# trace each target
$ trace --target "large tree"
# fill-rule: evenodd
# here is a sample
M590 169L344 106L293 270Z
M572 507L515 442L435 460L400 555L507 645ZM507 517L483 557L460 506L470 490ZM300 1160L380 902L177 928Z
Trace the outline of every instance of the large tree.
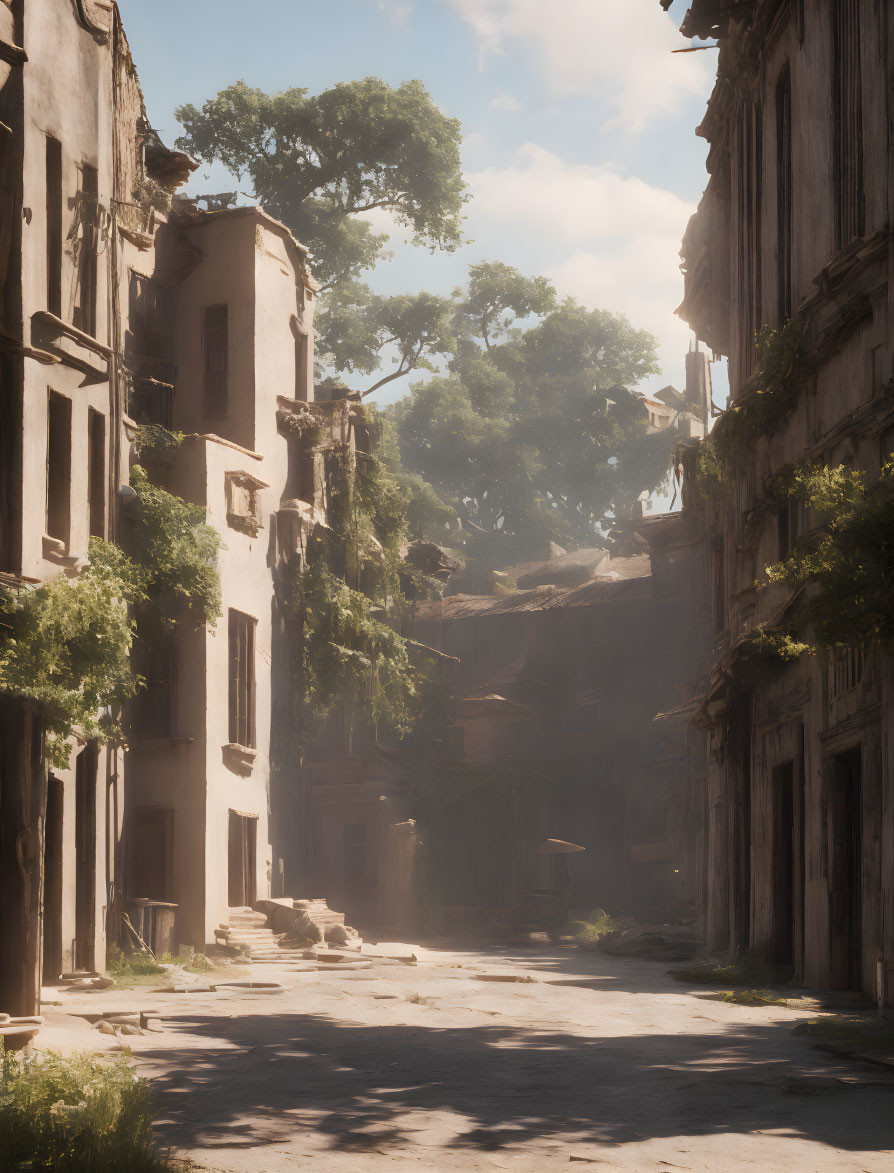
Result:
M377 339L383 346L398 334L399 363L405 369L412 354L436 353L440 341L436 325L432 347L431 305L395 305L392 299L376 299L357 277L383 257L389 236L375 231L363 214L383 209L408 231L413 242L434 249L454 250L461 241L462 211L466 196L460 161L461 126L438 109L420 81L409 81L394 89L378 78L366 78L311 95L302 87L270 95L239 81L205 102L201 109L187 103L175 112L185 131L176 144L201 160L221 162L240 182L249 182L254 196L309 248L314 275L324 291L338 290L338 305L323 303L317 326L321 336L320 355L338 370L369 372L378 366L378 355L369 348ZM418 337L407 334L418 324Z
M617 513L667 478L671 440L667 434L649 434L647 414L632 387L656 368L654 338L608 310L587 310L570 299L557 305L553 288L542 278L528 278L506 265L486 264L471 268L469 286L456 305L457 348L446 373L417 385L386 413L395 426L403 469L422 478L455 513L456 523L449 529L442 511L423 513L416 521L420 535L462 545L483 570L542 556L551 540L567 548L600 543Z

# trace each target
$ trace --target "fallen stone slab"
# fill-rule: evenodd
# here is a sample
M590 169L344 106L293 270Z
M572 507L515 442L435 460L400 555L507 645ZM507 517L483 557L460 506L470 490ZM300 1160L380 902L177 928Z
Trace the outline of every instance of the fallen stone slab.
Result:
M513 983L532 984L536 983L538 979L529 975L503 974L467 974L473 980L492 982L500 982Z

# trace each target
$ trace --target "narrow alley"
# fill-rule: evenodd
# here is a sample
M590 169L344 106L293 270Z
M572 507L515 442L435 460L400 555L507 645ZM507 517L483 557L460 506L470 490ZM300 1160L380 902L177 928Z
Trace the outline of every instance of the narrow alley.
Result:
M723 1003L718 993L674 980L667 962L617 959L570 946L528 945L435 949L382 942L362 947L370 969L311 971L254 965L250 980L281 983L283 992L270 995L178 994L116 990L97 997L65 995L67 1005L45 1008L44 1046L51 1046L57 1030L71 1040L71 1012L149 1007L159 1012L158 1033L120 1040L83 1028L90 1047L131 1045L139 1073L151 1076L159 1098L158 1137L179 1155L217 1173L306 1168L323 1171L393 1168L453 1170L549 1170L580 1162L605 1170L687 1170L720 1173L730 1169L880 1171L890 1169L894 1143L894 1075L890 1068L829 1055L791 1030L814 1015L807 997L786 1006L747 1007ZM392 960L413 952L416 965Z

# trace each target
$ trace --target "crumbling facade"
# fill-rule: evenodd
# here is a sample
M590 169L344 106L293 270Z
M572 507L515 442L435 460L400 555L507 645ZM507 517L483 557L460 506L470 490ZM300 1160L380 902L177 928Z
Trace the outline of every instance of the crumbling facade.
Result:
M864 470L871 478L890 457L894 432L894 289L892 285L892 133L890 104L894 18L890 5L861 0L737 3L694 1L682 26L686 36L719 37L718 79L699 133L708 140L710 181L683 243L685 298L679 312L708 347L728 357L732 403L739 406L757 393L755 332L794 320L799 326L798 368L808 376L790 411L772 430L756 433L725 494L710 493L697 473L697 452L689 453L684 515L700 536L692 547L697 596L711 600L714 645L710 684L695 705L695 718L709 735L706 812L708 869L706 933L710 951L750 950L790 971L807 986L856 990L889 1006L894 1000L894 796L891 789L892 660L879 650L841 649L827 659L805 655L786 663L749 656L752 632L783 626L798 603L783 583L766 583L765 569L815 532L820 520L793 501L778 503L771 491L773 478L800 460Z
M196 505L220 535L221 618L199 627L177 618L149 632L137 622L131 663L145 683L124 714L124 741L103 744L73 733L69 769L46 768L40 707L31 701L0 695L0 880L7 912L0 925L0 1008L15 1013L35 1013L41 984L66 970L103 969L108 943L119 940L123 916L150 905L167 910L158 948L212 945L230 909L285 892L284 860L294 860L303 810L295 783L302 755L293 623L287 615L310 533L327 525L329 451L353 453L353 404L344 399L314 403L314 286L301 244L258 207L206 214L176 192L196 164L163 144L149 122L116 6L91 0L4 0L0 5L0 163L3 197L0 213L0 571L7 586L24 591L62 574L76 576L87 561L90 535L125 545L137 499L128 482L138 462L151 483ZM271 831L271 803L282 812L278 834Z

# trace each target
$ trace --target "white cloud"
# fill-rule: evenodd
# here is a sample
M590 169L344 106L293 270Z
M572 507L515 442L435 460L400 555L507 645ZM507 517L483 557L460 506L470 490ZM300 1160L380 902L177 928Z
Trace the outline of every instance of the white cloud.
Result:
M625 177L609 166L592 166L570 163L531 142L520 148L512 164L503 168L490 167L467 175L473 197L469 210L469 234L480 241L495 237L536 242L538 255L551 254L557 259L546 269L563 295L570 295L587 305L627 314L633 325L650 330L659 340L662 361L671 371L679 368L688 342L689 330L672 312L682 298L682 279L679 268L680 240L693 207L671 192L648 184L636 176ZM506 256L506 260L526 268L518 258Z
M482 66L488 54L498 54L519 46L529 49L553 98L587 97L604 102L608 113L606 127L620 127L635 134L678 108L685 98L708 94L714 62L705 61L703 54L671 55L682 44L673 19L659 8L657 0L553 0L546 10L541 0L440 0L471 26L477 36Z
M414 10L414 4L410 2L403 2L403 0L375 0L377 9L389 18L394 24L402 25L407 23Z
M490 108L498 111L507 112L518 112L523 108L522 103L507 93L501 93L492 98L489 104Z

